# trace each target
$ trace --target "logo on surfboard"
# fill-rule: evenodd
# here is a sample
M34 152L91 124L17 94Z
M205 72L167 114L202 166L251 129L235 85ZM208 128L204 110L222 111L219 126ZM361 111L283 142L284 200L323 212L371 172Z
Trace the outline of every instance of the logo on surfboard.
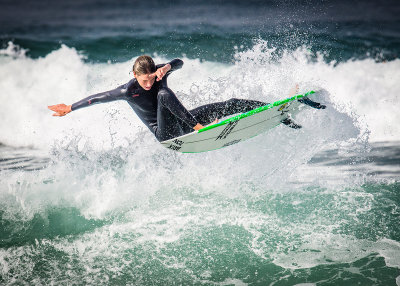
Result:
M228 123L227 125L223 130L218 136L215 140L222 140L226 138L232 131L239 121L238 119L237 121L233 121Z
M279 111L281 111L281 115L285 114L283 113L287 113L289 112L289 108L290 104L288 103L286 103L282 105L278 110Z

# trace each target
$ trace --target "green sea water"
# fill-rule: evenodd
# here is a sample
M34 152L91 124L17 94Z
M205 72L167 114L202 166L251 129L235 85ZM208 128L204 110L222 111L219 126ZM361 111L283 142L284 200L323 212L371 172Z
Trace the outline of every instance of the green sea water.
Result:
M1 283L11 285L46 284L91 285L96 284L119 285L305 285L384 285L397 285L400 273L399 266L400 240L399 183L386 178L394 178L390 171L399 172L398 164L374 157L381 152L385 154L400 154L397 146L375 145L371 154L352 160L354 169L371 168L386 162L386 169L380 173L364 172L364 183L331 187L331 181L337 181L338 177L323 177L322 168L339 171L342 180L348 165L342 162L350 157L337 156L332 163L332 157L321 152L297 172L306 176L313 172L327 185L304 183L301 177L290 184L284 176L285 185L276 184L276 188L260 183L243 180L236 189L216 185L210 188L203 184L187 185L181 180L173 185L166 185L141 198L136 191L134 200L95 217L96 211L86 201L73 206L67 199L48 205L50 198L31 198L29 192L39 196L44 192L50 196L65 184L61 177L42 182L43 171L29 170L37 179L28 179L20 173L20 180L8 183L8 191L2 193L3 203L1 215ZM100 179L96 184L102 195L92 199L98 208L113 201L118 192L106 187L109 183ZM19 170L29 166L26 159L41 159L27 156L29 152L25 151L25 158L14 155L14 166L19 164ZM120 162L111 173L122 180L120 167L125 164ZM2 174L7 173L9 165L2 154ZM42 168L51 168L42 160ZM163 163L159 171L169 166ZM82 201L89 199L80 194ZM20 205L19 213L14 207ZM73 183L70 191L77 187Z

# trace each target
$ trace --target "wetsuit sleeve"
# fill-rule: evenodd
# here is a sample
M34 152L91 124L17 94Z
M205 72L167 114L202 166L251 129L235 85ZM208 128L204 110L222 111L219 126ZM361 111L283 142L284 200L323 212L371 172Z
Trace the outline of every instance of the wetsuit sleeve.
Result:
M171 70L169 71L174 71L182 68L183 64L183 61L179 59L175 59L169 62L170 66L171 64Z
M100 93L95 94L87 97L73 104L72 105L71 110L73 111L81 108L86 107L92 104L100 103L109 102L117 100L121 100L127 98L125 97L127 90L123 87L125 86L121 86L117 88L116 89Z
M182 60L178 59L174 59L168 63L166 63L171 65L171 69L167 72L167 75L174 71L182 68L184 62ZM160 64L156 66L156 69L160 68L166 65L166 64Z

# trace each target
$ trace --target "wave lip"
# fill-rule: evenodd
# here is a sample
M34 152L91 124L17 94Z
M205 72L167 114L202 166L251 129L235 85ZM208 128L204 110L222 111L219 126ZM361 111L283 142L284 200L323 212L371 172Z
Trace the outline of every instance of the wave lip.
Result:
M265 41L258 41L251 49L237 53L234 65L200 61L184 58L185 64L183 70L170 77L170 84L184 103L189 108L212 101L219 101L233 97L252 98L269 102L282 99L295 82L299 82L302 90L324 90L329 94L332 108L348 114L363 133L368 132L370 141L400 141L399 113L400 103L395 96L400 87L396 79L400 77L400 60L378 63L371 59L350 61L339 63L325 63L323 54L317 54L315 58L310 51L303 48L282 53L272 48ZM103 145L108 139L107 130L115 119L107 110L120 110L128 120L120 123L129 125L123 130L130 130L130 138L134 137L133 126L141 126L134 114L120 102L95 107L57 120L49 116L46 106L60 102L72 103L90 94L114 88L130 79L131 61L120 63L96 64L85 62L83 54L74 49L63 45L57 50L42 58L34 59L25 56L25 49L11 45L2 51L5 57L0 57L2 64L0 68L3 109L0 124L2 131L0 141L12 146L22 146L31 145L41 148L49 146L66 131L85 134L94 138L93 134L101 134L99 143ZM167 61L164 57L154 56L157 62ZM77 121L87 116L94 118L81 122ZM91 124L91 129L85 128L87 124ZM102 123L93 125L94 120ZM101 126L109 126L101 131ZM74 125L74 131L69 127ZM51 122L55 124L42 124Z

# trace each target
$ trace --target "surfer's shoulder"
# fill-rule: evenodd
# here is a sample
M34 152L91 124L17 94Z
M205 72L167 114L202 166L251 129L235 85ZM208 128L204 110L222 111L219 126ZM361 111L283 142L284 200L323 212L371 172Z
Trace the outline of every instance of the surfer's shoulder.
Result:
M132 79L128 82L124 84L117 88L121 89L121 92L125 92L123 93L128 94L130 93L138 88L137 81L134 77L133 79Z
M112 90L108 91L107 90L108 95L120 98L121 96L123 97L129 95L129 94L134 88L134 81L133 83L131 79L130 81L124 84L119 86Z

